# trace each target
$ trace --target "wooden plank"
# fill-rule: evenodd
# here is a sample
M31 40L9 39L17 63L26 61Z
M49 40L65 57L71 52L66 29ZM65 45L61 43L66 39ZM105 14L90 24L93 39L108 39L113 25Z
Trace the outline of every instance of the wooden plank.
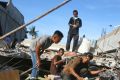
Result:
M17 70L6 70L1 72L0 73L0 80L20 80L19 73L19 71Z

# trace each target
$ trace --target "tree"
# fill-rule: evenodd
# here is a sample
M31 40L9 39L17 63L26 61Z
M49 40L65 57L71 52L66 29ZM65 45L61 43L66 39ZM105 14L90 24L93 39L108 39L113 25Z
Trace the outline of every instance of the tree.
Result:
M37 34L38 31L35 31L35 26L33 26L29 29L31 30L27 32L32 36L32 39L36 38L38 36L38 32Z

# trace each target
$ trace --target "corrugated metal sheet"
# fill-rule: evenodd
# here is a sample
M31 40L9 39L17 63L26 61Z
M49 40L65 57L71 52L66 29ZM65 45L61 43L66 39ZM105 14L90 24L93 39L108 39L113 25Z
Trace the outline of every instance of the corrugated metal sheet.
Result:
M24 24L24 17L19 11L16 7L15 8L11 2L6 8L3 8L0 4L0 21L2 30L2 34L3 34L7 33L20 26ZM26 29L27 28L23 29L19 31L18 31L15 33L11 35L10 36L12 40L15 38L19 39L17 40L19 41L23 40L25 38L26 34Z

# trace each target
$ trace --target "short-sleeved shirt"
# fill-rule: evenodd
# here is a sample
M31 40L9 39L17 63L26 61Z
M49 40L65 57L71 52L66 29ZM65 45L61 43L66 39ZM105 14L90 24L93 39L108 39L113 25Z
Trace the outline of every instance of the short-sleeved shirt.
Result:
M41 49L42 50L46 49L52 45L53 41L51 40L51 36L45 35L44 36L37 38L33 40L30 46L30 50L35 51L36 45L39 44L42 46Z

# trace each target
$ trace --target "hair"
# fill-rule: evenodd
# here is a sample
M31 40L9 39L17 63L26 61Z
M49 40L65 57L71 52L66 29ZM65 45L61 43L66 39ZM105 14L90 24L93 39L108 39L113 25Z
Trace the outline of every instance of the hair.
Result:
M57 34L59 37L63 38L64 37L62 32L58 30L56 30L53 35Z
M93 54L91 52L87 52L86 54L85 52L83 56L88 56L90 59L91 61L93 58Z
M60 48L59 51L62 50L64 52L64 49L62 48ZM63 54L64 54L65 53L63 53Z
M73 14L75 11L78 15L78 11L77 10L73 10Z
M62 48L60 48L59 51L61 50L64 51L64 49Z

